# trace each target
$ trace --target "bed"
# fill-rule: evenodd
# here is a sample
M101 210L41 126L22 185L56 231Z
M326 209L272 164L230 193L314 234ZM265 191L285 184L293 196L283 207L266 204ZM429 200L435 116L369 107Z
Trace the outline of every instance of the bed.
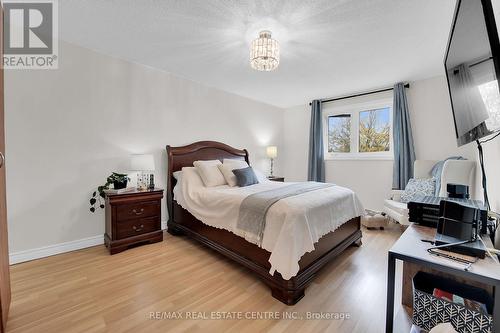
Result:
M290 305L296 304L304 295L305 288L311 281L316 273L331 260L339 255L348 247L352 245L361 246L360 216L356 216L345 221L333 231L321 236L314 244L312 251L303 254L298 261L298 270L292 277L285 279L279 271L273 271L270 261L271 252L230 231L209 225L200 221L174 199L174 189L176 185L175 172L180 170L184 167L192 167L194 161L203 160L210 160L237 159L249 162L247 150L239 150L222 143L211 141L201 141L186 146L178 147L167 146L168 171L167 194L167 207L169 215L168 226L168 232L173 235L184 235L201 243L244 266L256 274L271 288L272 296L284 303Z

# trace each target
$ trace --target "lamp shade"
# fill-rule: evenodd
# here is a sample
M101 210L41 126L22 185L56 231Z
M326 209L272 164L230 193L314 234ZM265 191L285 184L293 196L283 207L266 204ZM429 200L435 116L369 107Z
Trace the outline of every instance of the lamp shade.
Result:
M271 32L267 30L259 32L259 38L255 39L251 44L250 57L250 64L252 68L261 71L271 71L277 68L279 64L280 58L280 51L279 44L277 40L271 38Z
M277 147L275 146L268 146L266 151L267 155L269 158L273 159L277 157Z
M152 154L134 154L136 155L131 155L131 170L134 171L154 171L155 169L154 158Z

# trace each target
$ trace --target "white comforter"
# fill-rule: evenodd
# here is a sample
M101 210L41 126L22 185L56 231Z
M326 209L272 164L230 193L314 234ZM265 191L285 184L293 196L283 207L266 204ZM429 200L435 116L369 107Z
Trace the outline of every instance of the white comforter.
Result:
M353 218L364 214L363 206L357 196L352 190L338 186L334 186L282 199L269 208L266 218L266 223L261 247L272 253L269 260L271 267L270 274L277 270L284 279L290 279L299 272L299 259L306 253L314 250L314 244L324 235L335 230L344 223ZM182 180L178 182L174 189L174 200L185 209L202 222L210 226L227 230L241 237L245 237L245 232L238 230L237 225L240 204L244 198L250 194L288 185L284 183L266 181L246 187L230 187L226 185L208 188L198 181L186 181L187 172L197 172L189 168L184 168Z

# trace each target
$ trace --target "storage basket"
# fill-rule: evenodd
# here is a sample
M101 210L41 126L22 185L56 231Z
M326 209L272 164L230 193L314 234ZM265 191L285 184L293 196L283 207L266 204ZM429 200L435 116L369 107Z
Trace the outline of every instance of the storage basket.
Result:
M418 272L413 279L413 323L423 329L429 331L435 326L441 323L450 322L456 331L460 333L490 333L492 329L492 316L474 310L457 303L453 303L444 299L433 297L433 289L437 288L464 298L485 304L487 309L488 314L492 314L493 303L493 299L485 290L467 285L448 279L423 272Z

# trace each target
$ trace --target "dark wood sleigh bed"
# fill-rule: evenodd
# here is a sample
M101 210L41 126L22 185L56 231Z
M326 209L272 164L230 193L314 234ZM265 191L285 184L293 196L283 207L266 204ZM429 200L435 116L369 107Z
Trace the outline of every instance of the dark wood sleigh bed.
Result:
M290 305L297 303L304 295L305 288L317 272L331 260L342 253L346 248L353 244L361 245L360 217L355 218L345 223L336 230L322 237L315 245L315 250L304 255L299 262L300 269L297 275L288 280L283 279L277 271L274 275L269 275L270 265L268 260L271 253L228 231L209 226L201 222L184 209L173 200L173 189L176 182L173 173L187 166L193 166L193 162L197 160L211 160L228 158L244 160L249 163L247 150L236 149L222 143L211 141L201 141L186 146L178 147L167 146L168 170L167 177L167 206L169 215L168 226L168 232L173 235L184 235L196 240L244 266L259 276L272 289L272 296L284 303Z

